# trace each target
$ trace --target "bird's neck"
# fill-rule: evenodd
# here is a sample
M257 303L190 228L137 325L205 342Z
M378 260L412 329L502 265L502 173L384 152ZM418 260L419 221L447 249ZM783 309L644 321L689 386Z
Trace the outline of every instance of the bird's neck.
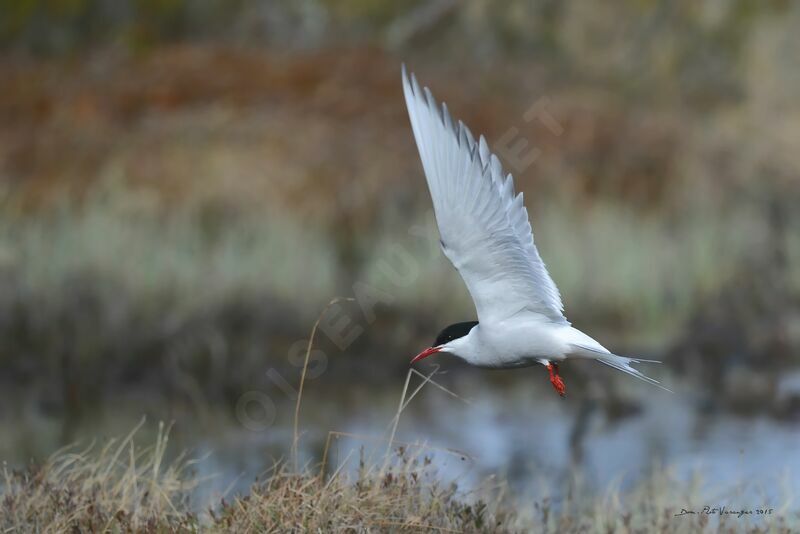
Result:
M480 343L478 330L480 326L476 326L469 333L462 337L454 340L448 343L448 351L460 358L469 364L474 365L481 365L482 353L480 349Z

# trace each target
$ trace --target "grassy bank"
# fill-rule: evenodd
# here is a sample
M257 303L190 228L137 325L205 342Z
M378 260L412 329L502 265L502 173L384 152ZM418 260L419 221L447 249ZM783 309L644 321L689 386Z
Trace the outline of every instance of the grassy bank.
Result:
M679 481L666 470L656 470L633 488L590 490L573 479L553 490L551 496L536 501L513 494L502 480L491 478L476 488L466 489L444 478L425 454L425 447L396 447L378 462L362 459L351 466L311 466L296 470L284 463L261 475L247 494L220 498L209 504L192 500L208 481L193 476L193 462L183 457L167 462L168 431L161 430L155 443L148 447L134 445L134 432L121 440L61 450L41 465L14 470L4 465L0 485L0 529L4 532L125 531L150 532L270 532L294 529L300 532L406 532L429 531L454 532L716 532L788 533L800 528L800 516L788 498L768 516L738 516L679 515L682 509L702 509L707 494L699 480ZM743 488L714 493L716 504L755 506L736 501Z

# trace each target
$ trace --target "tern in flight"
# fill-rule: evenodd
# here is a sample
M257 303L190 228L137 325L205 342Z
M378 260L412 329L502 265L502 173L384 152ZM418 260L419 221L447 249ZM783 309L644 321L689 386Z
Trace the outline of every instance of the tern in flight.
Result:
M430 192L440 235L441 249L462 277L475 304L478 320L450 325L440 332L433 345L416 356L411 363L441 352L454 354L472 365L487 368L514 368L541 364L547 368L552 386L563 398L566 390L558 365L569 357L596 360L639 379L663 388L658 382L634 368L630 364L653 361L623 357L613 354L590 336L571 326L564 315L560 294L537 250L522 193L516 194L511 174L504 175L500 162L490 151L483 136L476 142L466 125L452 119L445 104L439 107L428 88L421 89L414 75L409 78L403 65L402 82L411 124Z

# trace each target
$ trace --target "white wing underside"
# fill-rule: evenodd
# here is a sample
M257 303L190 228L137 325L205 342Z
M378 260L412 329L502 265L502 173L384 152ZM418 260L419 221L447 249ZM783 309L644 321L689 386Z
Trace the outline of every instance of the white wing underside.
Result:
M473 299L480 323L498 322L520 313L536 314L551 322L567 324L559 291L548 273L535 245L522 193L515 195L512 174L504 175L499 159L491 153L483 136L476 142L467 127L462 122L454 123L445 104L439 108L427 87L422 91L412 73L410 81L403 66L404 93L415 138L431 195L444 253L460 273Z

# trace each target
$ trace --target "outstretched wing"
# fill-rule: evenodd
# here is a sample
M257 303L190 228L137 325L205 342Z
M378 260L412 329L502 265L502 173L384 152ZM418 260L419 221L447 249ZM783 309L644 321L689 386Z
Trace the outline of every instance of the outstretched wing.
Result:
M454 123L445 105L439 108L427 87L421 90L413 73L409 80L404 65L402 75L405 98L414 134L431 195L444 253L460 273L473 299L480 323L498 322L521 312L537 313L553 322L566 323L559 291L548 273L535 245L522 193L515 195L512 175L504 175L499 159L491 153L482 135L477 143L467 127L462 122Z

